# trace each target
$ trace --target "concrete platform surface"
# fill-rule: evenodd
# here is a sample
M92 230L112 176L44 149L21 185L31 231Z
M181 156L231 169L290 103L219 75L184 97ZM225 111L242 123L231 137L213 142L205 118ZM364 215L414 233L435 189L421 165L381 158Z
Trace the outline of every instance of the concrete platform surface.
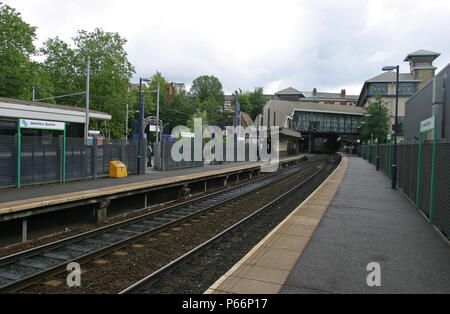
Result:
M357 157L345 157L337 170L306 200L287 218L205 293L269 294L274 293L290 294L345 293L450 293L450 244L424 218L407 198L401 192L390 189L390 180L366 161ZM376 268L368 267L372 263L377 263L381 270L374 276ZM368 282L375 282L378 275L380 286L369 287Z
M41 206L45 206L86 199L94 197L105 196L119 192L126 192L146 188L150 188L167 184L181 183L190 180L195 180L207 177L227 174L229 172L236 172L256 168L270 164L270 162L241 162L237 163L227 163L220 165L205 165L204 167L190 168L168 171L160 171L150 170L144 175L139 176L134 175L124 178L100 178L93 180L72 181L65 184L47 184L31 186L27 186L17 189L0 190L0 214L17 212ZM286 162L302 158L308 155L299 155L280 158L280 162Z
M381 172L377 172L374 166L359 157L349 157L349 168L336 194L320 224L281 290L281 293L390 293L398 294L411 293L450 293L450 245L424 218L415 207L401 192L391 189L391 180ZM377 262L380 267L380 286L368 287L367 277L372 278L373 267L368 270L368 263Z
M280 224L257 245L228 272L204 293L208 294L225 293L250 294L271 294L278 293L292 270L318 225L329 204L333 198L346 171L348 160L344 158L339 166L315 192L311 195Z

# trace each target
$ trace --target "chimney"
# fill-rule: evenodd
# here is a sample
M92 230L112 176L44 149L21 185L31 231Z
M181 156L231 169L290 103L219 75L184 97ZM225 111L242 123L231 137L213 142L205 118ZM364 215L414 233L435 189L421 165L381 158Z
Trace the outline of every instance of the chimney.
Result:
M315 87L313 90L313 96L316 96L317 94L317 90Z
M346 95L346 90L345 89L341 89L341 97L345 97Z

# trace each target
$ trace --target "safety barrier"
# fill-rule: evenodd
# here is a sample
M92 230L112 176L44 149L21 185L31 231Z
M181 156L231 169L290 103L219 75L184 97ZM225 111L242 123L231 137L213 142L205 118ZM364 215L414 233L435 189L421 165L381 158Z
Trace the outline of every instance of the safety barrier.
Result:
M0 136L0 187L18 187L22 184L28 184L58 182L63 183L68 180L94 178L109 175L109 161L119 160L125 163L129 173L137 173L138 141L132 141L116 140L108 141L96 138L88 140L77 138L50 137L21 136L20 140L15 136ZM143 157L146 149L143 149Z
M436 175L434 183L432 185L432 173L433 141L428 141L423 143L421 153L419 157L419 144L407 144L401 143L397 144L397 184L403 191L431 221L448 237L450 236L450 143L438 143L436 154ZM379 157L380 171L383 171L388 177L392 178L393 152L393 143L379 145ZM377 148L377 144L361 144L358 150L358 155L369 161L376 166ZM434 207L431 212L432 197L434 191Z

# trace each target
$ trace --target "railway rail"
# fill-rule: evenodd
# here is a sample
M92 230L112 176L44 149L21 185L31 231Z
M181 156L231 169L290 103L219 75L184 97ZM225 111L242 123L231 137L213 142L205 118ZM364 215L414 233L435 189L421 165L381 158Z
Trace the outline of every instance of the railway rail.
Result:
M64 272L68 263L75 262L82 264L134 243L142 237L159 233L172 227L202 214L215 207L256 191L285 178L297 172L313 167L318 164L317 160L309 160L297 166L288 168L271 175L195 199L178 204L134 218L68 238L4 257L0 259L0 292L17 292L38 282L42 278Z
M319 169L314 171L312 175L310 175L299 183L269 203L265 205L218 234L176 259L157 270L148 276L121 291L119 294L135 294L152 293L151 290L152 285L165 276L166 276L182 265L186 263L194 257L206 250L214 244L233 234L236 230L250 223L266 211L272 208L288 197L292 195L311 181L324 171L325 167L320 167Z

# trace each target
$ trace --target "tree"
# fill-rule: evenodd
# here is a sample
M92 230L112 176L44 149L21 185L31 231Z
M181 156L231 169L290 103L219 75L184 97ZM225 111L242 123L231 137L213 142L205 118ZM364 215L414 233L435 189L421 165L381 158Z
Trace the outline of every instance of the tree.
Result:
M187 122L186 126L192 131L190 132L194 132L194 119L197 118L201 118L203 126L205 126L209 125L207 112L205 111L203 111L197 110Z
M185 92L176 92L174 96L168 106L167 110L163 111L162 118L164 122L169 122L172 128L176 126L183 125L187 125L187 121L195 112L195 102L188 98Z
M124 48L127 40L116 33L106 32L101 29L97 28L92 32L78 31L77 36L73 38L74 48L57 37L46 41L41 51L46 58L44 62L45 67L51 77L53 86L63 94L86 91L86 79L87 57L91 57L90 78L90 109L101 111L111 114L113 120L108 124L109 132L113 138L122 137L125 129L126 104L133 100L128 91L130 79L135 72L134 68L127 58L127 54ZM74 97L62 98L57 101L67 105L78 105L83 99L80 95ZM100 122L94 119L91 123L92 128L100 129Z
M222 90L222 85L219 79L213 76L204 75L199 77L194 80L191 89L191 93L200 101L198 102L203 102L209 98L215 102L221 105L224 100L224 94Z
M195 98L196 108L202 111L206 111L208 116L209 123L214 124L218 124L221 119L220 113L220 109L223 104L225 100L221 82L217 77L204 75L199 77L194 80L191 89L191 93Z
M31 81L33 72L31 58L36 52L33 42L36 38L36 27L30 25L22 20L21 14L11 7L0 2L0 96L7 97L25 99L31 99L31 84L25 84Z
M266 104L267 100L265 96L264 97L263 87L257 87L251 92L243 92L240 90L239 100L240 106L241 111L243 111L249 114L254 121L257 115L261 112L261 108Z
M388 133L389 127L389 113L385 103L381 100L381 96L378 92L375 97L376 101L369 104L367 108L367 113L362 119L361 130L361 134L363 139L377 138L379 133L380 138L380 142L385 142ZM379 113L379 103L381 108Z
M252 91L249 95L249 101L252 107L250 111L248 112L247 112L251 117L253 120L256 119L257 115L261 113L261 108L267 103L267 99L264 94L264 91L263 87L256 87L253 92Z

